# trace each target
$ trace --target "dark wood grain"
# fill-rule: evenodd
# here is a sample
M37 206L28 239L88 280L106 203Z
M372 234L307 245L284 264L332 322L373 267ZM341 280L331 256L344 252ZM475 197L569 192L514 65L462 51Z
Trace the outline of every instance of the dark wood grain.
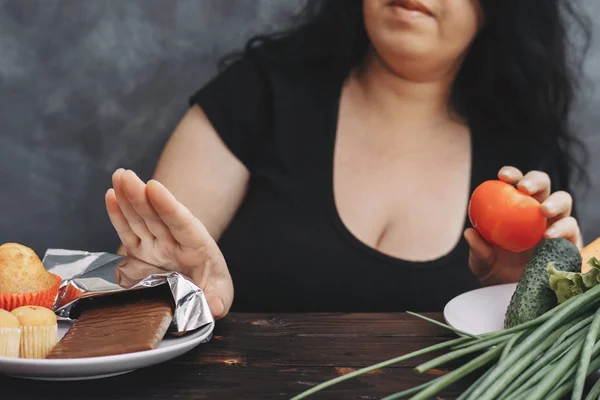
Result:
M0 376L0 391L2 399L211 399L287 399L321 382L359 368L452 338L453 334L444 329L406 314L233 314L218 323L213 340L172 361L117 377L98 380L75 382L39 382ZM406 389L432 379L431 375L414 373L413 367L431 356L402 363L338 385L309 399L378 399L393 392ZM469 382L463 382L452 387L441 395L445 399L453 399ZM429 314L433 318L441 320L441 314ZM440 370L433 374L441 374L446 371Z

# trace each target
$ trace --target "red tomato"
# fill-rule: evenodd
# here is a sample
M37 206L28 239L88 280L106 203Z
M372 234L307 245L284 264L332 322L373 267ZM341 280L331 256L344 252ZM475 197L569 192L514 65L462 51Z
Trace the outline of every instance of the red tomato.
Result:
M471 197L468 210L470 220L474 228L489 242L504 250L514 252L521 252L532 248L540 242L547 227L547 220L541 210L541 204L535 198L500 180L491 180L483 183L475 189Z

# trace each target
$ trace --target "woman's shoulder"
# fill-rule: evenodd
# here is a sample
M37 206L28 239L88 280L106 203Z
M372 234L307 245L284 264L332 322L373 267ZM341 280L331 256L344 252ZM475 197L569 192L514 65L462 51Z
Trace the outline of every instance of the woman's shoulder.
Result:
M276 59L259 51L253 51L229 60L226 65L222 66L217 74L208 81L189 98L190 105L197 104L211 116L218 118L222 115L229 119L243 119L246 126L255 127L264 131L266 125L275 118L277 113L288 114L304 110L308 112L314 107L314 103L337 98L339 87L345 78L343 73L338 73L327 67L315 65L304 65Z
M330 90L337 81L334 74L326 68L322 68L292 64L273 59L258 52L248 52L230 61L213 77L209 80L189 98L190 106L197 105L201 108L219 135L245 165L251 170L254 161L264 149L264 141L290 141L293 129L286 129L295 123L311 121L327 107L322 105L334 104L335 90ZM286 121L285 126L281 126L281 121Z
M216 86L220 91L229 90L239 94L250 95L249 99L258 94L265 96L279 94L294 95L298 96L304 92L324 92L334 84L344 79L344 74L322 65L312 65L288 62L264 52L257 50L243 53L227 59L222 64L218 71L198 92L205 91ZM288 91L293 87L295 91L293 94ZM281 88L285 89L283 93L279 93Z

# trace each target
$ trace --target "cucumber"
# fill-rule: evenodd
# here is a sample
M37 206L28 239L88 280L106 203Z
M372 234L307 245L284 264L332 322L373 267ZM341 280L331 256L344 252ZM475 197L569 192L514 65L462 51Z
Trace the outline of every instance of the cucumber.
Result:
M509 328L534 319L540 316L554 307L558 304L556 293L550 287L547 269L548 263L553 262L555 270L570 272L577 272L581 270L582 258L578 248L565 238L546 239L537 245L517 285L505 314L505 328Z

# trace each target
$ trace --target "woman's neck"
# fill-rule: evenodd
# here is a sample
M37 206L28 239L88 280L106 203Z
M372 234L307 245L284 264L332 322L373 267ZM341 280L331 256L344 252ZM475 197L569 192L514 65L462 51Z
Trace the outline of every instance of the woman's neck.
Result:
M444 122L460 120L450 105L450 98L453 76L446 75L435 79L416 79L418 70L412 76L408 75L403 76L391 69L376 54L371 53L362 67L356 71L353 76L366 104L375 109L380 116L391 123L395 124L401 121L402 125L419 127L435 125Z

